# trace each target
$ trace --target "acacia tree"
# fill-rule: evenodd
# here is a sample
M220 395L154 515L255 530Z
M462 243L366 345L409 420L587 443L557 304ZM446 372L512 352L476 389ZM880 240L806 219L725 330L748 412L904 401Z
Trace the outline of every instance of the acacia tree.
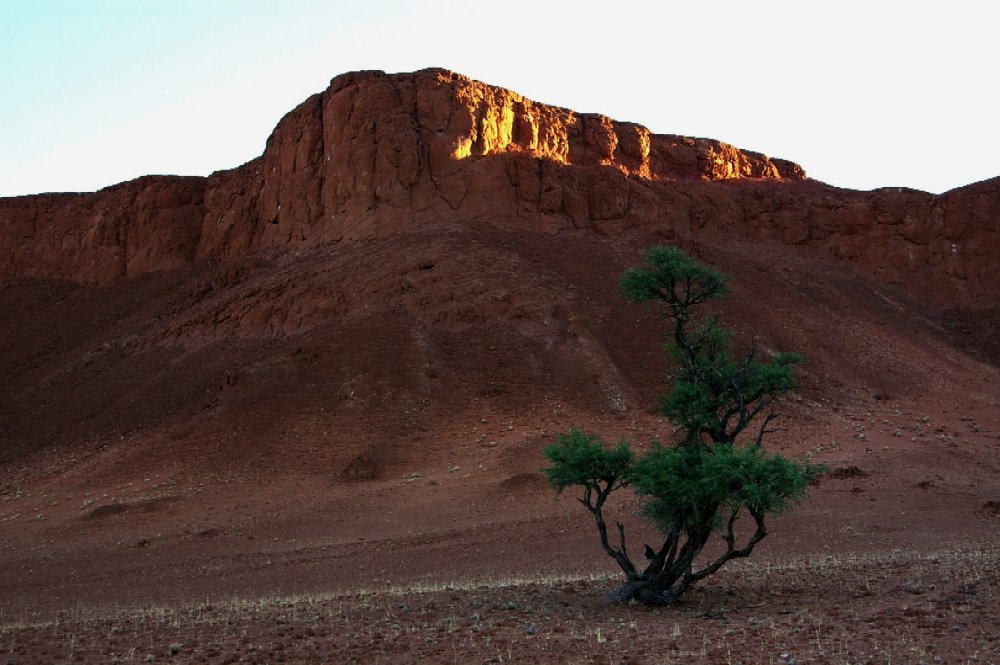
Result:
M788 509L803 496L810 479L822 469L766 452L762 444L775 413L770 409L776 398L796 388L792 368L802 360L797 354L777 353L763 359L755 349L737 358L730 345L730 335L714 317L694 319L694 308L726 294L728 277L700 263L678 248L657 246L646 252L643 264L624 273L621 283L622 294L634 302L659 304L673 325L667 344L674 363L672 390L659 399L660 412L676 426L675 440L666 446L655 442L649 452L638 457L623 437L612 449L598 436L572 428L544 451L551 465L544 470L549 483L559 492L572 487L583 490L578 499L593 516L602 547L624 572L626 580L615 596L623 602L632 599L651 604L674 605L694 583L718 571L730 560L749 556L766 534L765 516ZM604 510L609 496L628 486L643 499L641 513L652 520L664 536L658 547L644 546L645 562L640 567L627 550L624 524L616 522L616 537L609 536ZM698 559L716 533L725 547L707 562ZM747 515L754 529L739 542L737 523Z

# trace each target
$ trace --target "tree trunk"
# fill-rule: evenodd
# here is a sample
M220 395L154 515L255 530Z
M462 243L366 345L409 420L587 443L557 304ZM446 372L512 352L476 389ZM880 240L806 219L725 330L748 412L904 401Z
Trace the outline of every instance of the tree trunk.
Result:
M750 511L757 528L742 548L736 549L734 529L738 511L734 511L729 518L723 538L727 546L726 551L704 568L694 572L695 560L707 543L711 534L707 532L700 534L695 538L688 537L681 548L676 561L669 562L661 569L653 564L639 576L628 575L628 581L608 596L609 601L626 604L632 601L654 606L674 606L678 604L682 595L697 582L721 569L730 560L749 556L756 545L767 535L762 512ZM663 546L672 548L672 535Z
M653 606L673 606L678 603L679 598L669 593L662 593L657 591L658 584L656 580L648 580L644 579L625 583L607 597L609 601L624 604L634 601Z

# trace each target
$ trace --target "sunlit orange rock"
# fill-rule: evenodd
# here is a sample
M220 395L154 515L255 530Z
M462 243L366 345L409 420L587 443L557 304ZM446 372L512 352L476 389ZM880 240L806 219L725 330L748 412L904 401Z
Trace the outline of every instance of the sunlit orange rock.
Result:
M440 69L404 74L357 72L336 77L324 92L310 97L279 121L260 159L206 178L146 177L89 194L49 194L0 200L0 277L56 277L97 284L206 259L228 259L270 249L297 248L399 234L428 226L485 223L550 233L587 229L606 235L653 228L681 237L708 234L803 246L936 304L990 304L1000 284L991 262L1000 250L998 180L987 181L938 196L898 188L863 192L837 189L808 179L798 165L707 139L652 134L642 126L536 103L512 92Z

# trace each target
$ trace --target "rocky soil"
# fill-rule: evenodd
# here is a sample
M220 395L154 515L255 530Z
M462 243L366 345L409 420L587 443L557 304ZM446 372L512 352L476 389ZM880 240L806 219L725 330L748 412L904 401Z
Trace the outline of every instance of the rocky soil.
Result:
M11 661L165 662L258 663L282 662L671 663L705 662L714 663L989 663L1000 657L1000 639L994 627L998 616L996 594L1000 556L995 546L965 546L927 552L899 552L861 556L824 555L737 566L692 594L682 608L668 611L610 605L604 599L605 577L520 580L367 590L358 593L279 596L115 610L85 609L0 627L0 636L10 642Z

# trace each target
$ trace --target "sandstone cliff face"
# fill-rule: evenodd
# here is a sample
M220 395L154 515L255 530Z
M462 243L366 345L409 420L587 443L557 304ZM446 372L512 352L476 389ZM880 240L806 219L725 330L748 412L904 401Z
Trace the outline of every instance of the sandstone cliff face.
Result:
M54 277L96 284L204 259L229 259L270 249L295 248L399 234L433 225L495 224L552 233L581 229L617 235L638 228L657 228L681 237L725 234L740 238L799 245L851 264L856 269L937 304L990 305L1000 281L991 264L1000 248L1000 180L989 181L937 196L907 190L845 191L808 180L799 166L710 140L652 134L641 126L536 103L517 94L439 69L408 74L352 73L335 78L327 90L306 100L282 119L270 137L263 155L239 168L202 178L146 177L92 194L59 194L0 199L0 277Z
M90 283L108 282L117 278L184 265L193 261L203 219L204 178L192 177L144 177L91 194L50 194L0 199L0 275L57 278Z

